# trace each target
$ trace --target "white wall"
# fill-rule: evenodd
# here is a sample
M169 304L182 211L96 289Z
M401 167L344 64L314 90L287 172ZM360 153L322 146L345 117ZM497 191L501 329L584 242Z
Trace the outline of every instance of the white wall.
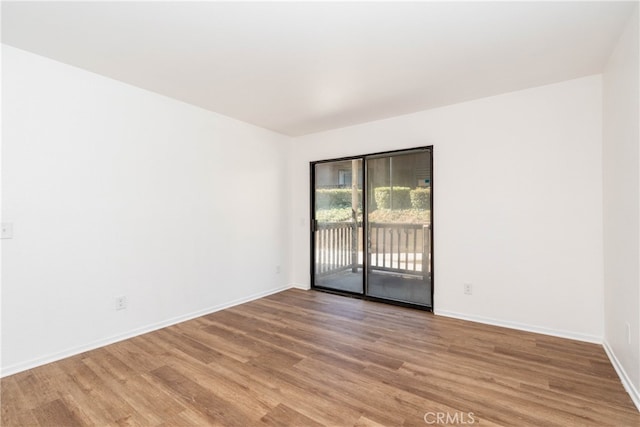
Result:
M605 345L637 405L640 409L640 204L640 136L639 105L640 89L638 9L637 7L609 60L603 75L603 165L604 215ZM628 340L627 323L631 330L631 344Z
M94 346L279 289L289 283L289 246L286 185L289 138L35 55L3 45L2 220L14 223L14 239L2 241L2 375L8 374ZM127 295L129 305L126 311L114 311L114 296ZM283 274L276 274L276 265L281 265Z
M599 342L603 334L602 201L602 130L601 76L598 75L332 131L294 139L291 163L292 221L295 225L292 235L292 278L297 285L309 286L309 161L428 145L434 145L435 312L444 314ZM471 297L463 295L463 282L472 282L474 293Z

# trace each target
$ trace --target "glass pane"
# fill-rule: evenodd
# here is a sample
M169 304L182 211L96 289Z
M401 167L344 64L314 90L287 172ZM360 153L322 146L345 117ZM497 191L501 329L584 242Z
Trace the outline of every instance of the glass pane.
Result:
M362 218L362 192L363 176L362 159L322 163L315 165L315 200L314 215L316 222L314 241L314 286L363 294L363 241Z
M426 306L431 306L431 273L430 269L431 225L431 151L420 151L390 156L367 159L368 251L367 294L376 297Z

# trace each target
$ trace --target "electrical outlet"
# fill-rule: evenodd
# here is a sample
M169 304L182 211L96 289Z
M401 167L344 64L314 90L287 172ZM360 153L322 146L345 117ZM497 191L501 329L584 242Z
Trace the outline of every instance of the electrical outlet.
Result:
M276 274L280 274L281 270L281 266L280 265L276 265L275 271L276 269Z
M472 295L472 284L470 283L464 283L463 286L463 291L465 295Z
M13 237L13 224L11 223L2 223L1 226L1 238L4 239L12 239Z
M127 307L127 300L126 296L120 296L115 298L115 310L125 310Z

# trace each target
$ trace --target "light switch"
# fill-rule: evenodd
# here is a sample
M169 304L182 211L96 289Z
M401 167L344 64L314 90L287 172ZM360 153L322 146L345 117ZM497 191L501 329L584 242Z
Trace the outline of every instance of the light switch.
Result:
M9 239L13 238L13 224L11 223L2 223L1 226L1 238L4 239Z

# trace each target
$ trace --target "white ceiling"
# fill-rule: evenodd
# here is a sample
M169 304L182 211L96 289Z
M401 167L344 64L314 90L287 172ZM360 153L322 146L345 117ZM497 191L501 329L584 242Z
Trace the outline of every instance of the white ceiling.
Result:
M292 136L351 125L515 90L542 85L601 72L613 46L637 2L426 2L422 3L376 2L259 3L231 2L2 2L2 42L235 118Z

